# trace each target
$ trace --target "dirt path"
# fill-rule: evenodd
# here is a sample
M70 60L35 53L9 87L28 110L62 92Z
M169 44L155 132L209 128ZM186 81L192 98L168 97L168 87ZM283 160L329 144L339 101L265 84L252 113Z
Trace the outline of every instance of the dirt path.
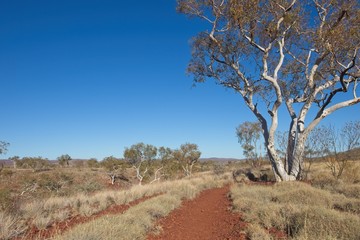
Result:
M168 239L177 240L194 240L192 239L204 240L208 239L214 240L219 239L238 240L247 239L243 231L245 223L240 220L240 215L230 211L231 203L227 196L229 190L229 186L220 188L207 190L202 192L198 197L190 201L184 201L179 209L174 210L171 214L164 218L159 220L157 225L163 230L161 234L157 236L152 235L148 236L148 240Z

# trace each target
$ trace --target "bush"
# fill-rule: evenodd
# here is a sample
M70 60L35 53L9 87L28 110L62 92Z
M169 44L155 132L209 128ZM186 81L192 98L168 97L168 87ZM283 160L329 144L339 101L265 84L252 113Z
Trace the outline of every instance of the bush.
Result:
M214 167L213 171L215 173L213 174L220 175L224 174L225 170L225 166L221 164L215 164Z
M97 182L88 181L86 182L85 183L78 186L78 190L81 192L86 193L92 193L101 189L102 189L102 185Z
M72 184L73 182L73 177L67 174L59 172L57 172L50 174L51 173L46 173L39 175L39 179L37 181L39 187L45 190L52 192L62 194L66 194L63 192L59 192L64 190L64 188Z

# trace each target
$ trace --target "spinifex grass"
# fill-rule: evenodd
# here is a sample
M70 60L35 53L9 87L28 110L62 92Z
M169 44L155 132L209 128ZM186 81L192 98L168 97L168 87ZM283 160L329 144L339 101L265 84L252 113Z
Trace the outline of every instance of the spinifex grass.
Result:
M264 186L252 185L254 186L241 185L232 187L231 194L235 209L242 212L244 220L250 223L248 231L250 236L263 236L259 238L264 238L264 233L269 239L272 236L262 231L256 232L260 225L263 229L269 229L274 228L286 232L290 238L297 239L360 239L360 231L359 233L360 219L359 215L360 209L360 200L355 198L349 198L344 195L328 191L315 188L308 184L299 182L287 182L283 183L279 183L273 186Z

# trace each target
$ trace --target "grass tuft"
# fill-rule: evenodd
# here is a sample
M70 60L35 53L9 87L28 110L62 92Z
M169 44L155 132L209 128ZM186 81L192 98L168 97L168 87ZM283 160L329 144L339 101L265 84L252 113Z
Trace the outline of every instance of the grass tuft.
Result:
M360 239L360 232L357 230L360 225L359 209L360 203L358 199L354 198L349 198L342 194L335 192L315 188L306 183L296 182L285 182L270 186L235 186L231 188L231 195L235 210L243 212L243 216L244 220L250 223L248 231L256 239L256 234L263 235L262 231L257 232L260 226L266 229L275 228L284 231L291 237L295 239Z
M221 186L229 182L229 180L217 178L205 175L203 176L189 179L185 179L176 181L163 183L152 187L159 189L161 189L164 194L147 200L137 205L132 207L122 214L116 215L107 215L99 218L87 223L79 225L60 236L58 236L54 239L72 239L76 240L99 239L144 239L148 232L158 232L162 229L157 228L155 225L156 220L169 214L171 211L180 206L183 199L191 199L195 197L203 190ZM130 192L137 195L141 188L136 187Z

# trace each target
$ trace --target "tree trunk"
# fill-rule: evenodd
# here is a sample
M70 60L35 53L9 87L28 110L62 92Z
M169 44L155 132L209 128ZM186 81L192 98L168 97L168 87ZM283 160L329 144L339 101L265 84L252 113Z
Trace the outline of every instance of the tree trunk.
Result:
M281 159L278 155L275 148L274 144L274 140L273 138L271 139L267 139L266 143L267 142L268 144L266 145L268 154L272 167L276 180L276 181L280 182L281 181L286 181L295 180L295 178L291 177L288 173L285 168L285 166Z
M272 166L273 171L276 179L276 181L288 181L301 180L302 176L303 167L304 161L304 153L306 137L302 136L297 138L296 144L294 147L294 151L292 155L288 151L286 161L284 164L277 154L275 149L273 145L268 145L268 155L270 159ZM293 149L292 147L288 147L288 150Z
M111 180L111 184L114 185L115 181L115 175L112 175L110 176Z
M302 172L304 167L304 155L306 138L307 137L302 134L298 134L300 135L297 139L295 148L294 153L292 159L290 159L289 164L290 175L295 177L297 181L298 180L301 180L302 176Z

